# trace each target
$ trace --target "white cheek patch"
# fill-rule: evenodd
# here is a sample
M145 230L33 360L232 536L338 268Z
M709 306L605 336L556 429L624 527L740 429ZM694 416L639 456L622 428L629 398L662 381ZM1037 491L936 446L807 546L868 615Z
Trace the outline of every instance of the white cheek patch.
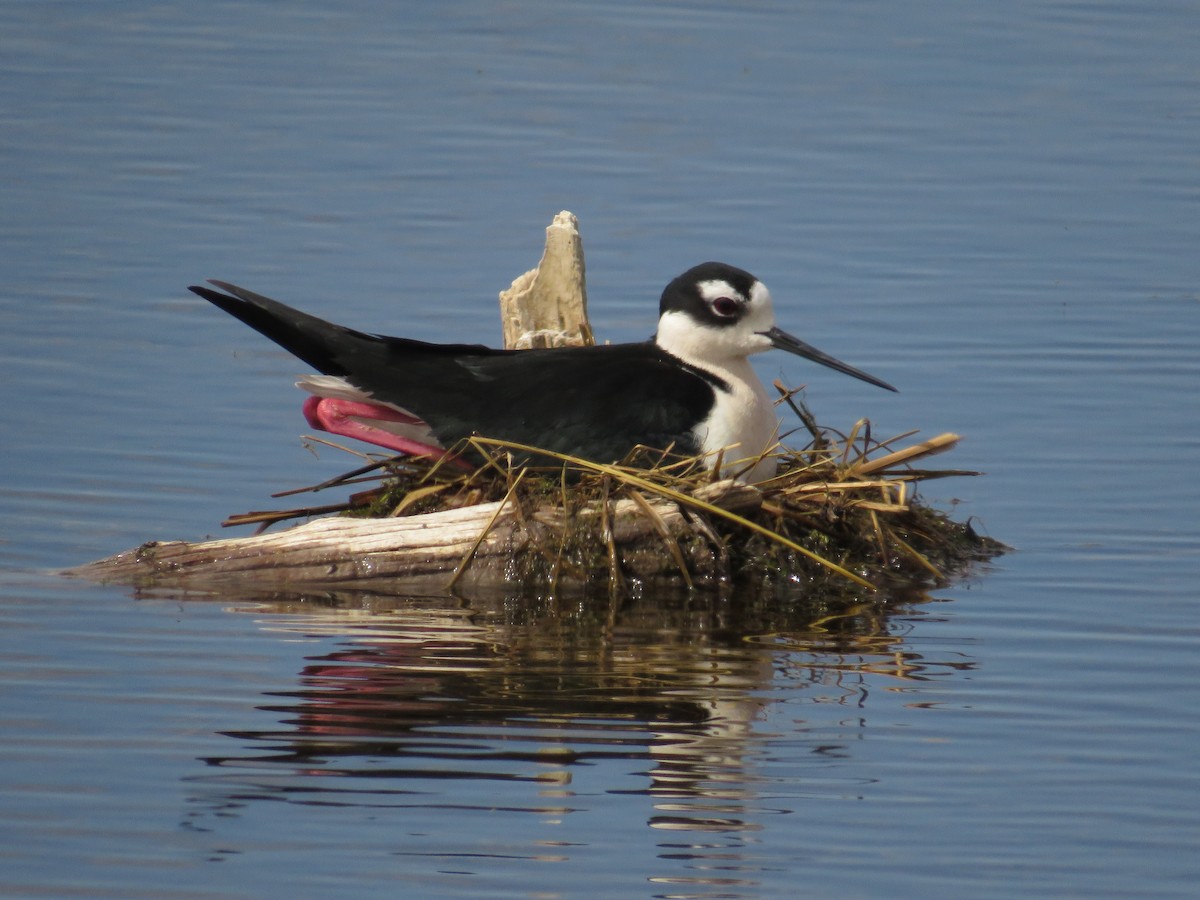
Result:
M731 297L744 304L741 320L748 332L757 332L769 330L775 325L772 297L766 285L759 281L753 282L748 298L724 279L714 279L697 283L697 288L701 297L709 304L721 297Z

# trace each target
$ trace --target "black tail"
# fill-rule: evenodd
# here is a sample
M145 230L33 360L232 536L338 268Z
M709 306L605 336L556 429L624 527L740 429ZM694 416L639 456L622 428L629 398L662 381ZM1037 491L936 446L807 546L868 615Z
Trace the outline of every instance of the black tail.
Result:
M377 338L323 320L266 297L228 283L213 280L209 282L227 293L221 293L202 286L190 286L190 290L253 328L317 370L328 375L349 375L342 361L354 356L355 345L362 346L362 342L377 343Z

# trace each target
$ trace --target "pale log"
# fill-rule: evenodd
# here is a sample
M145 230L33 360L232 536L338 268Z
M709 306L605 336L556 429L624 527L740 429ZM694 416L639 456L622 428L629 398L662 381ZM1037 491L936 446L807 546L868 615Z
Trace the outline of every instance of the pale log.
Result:
M317 586L362 587L379 581L451 574L464 565L468 582L500 583L509 578L526 553L553 554L564 511L547 506L527 513L508 500L408 517L367 519L343 517L324 518L275 533L199 542L156 541L71 570L67 574L95 581L153 587L205 587L233 583L248 587ZM719 554L710 529L693 513L685 514L675 502L648 497L644 504L626 498L610 503L613 542L623 574L645 578L677 574L677 558L660 532L663 526L678 545L690 572L708 577ZM696 498L741 515L761 506L761 494L754 487L727 480L698 489ZM598 527L601 510L594 504L579 512L584 527ZM607 568L607 560L597 558L592 577Z

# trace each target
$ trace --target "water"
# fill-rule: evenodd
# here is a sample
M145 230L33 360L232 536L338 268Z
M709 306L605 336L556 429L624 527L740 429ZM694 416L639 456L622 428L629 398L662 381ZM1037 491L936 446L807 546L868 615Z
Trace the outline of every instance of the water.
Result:
M0 473L0 847L0 887L6 894L223 897L256 895L601 896L1190 896L1198 871L1196 608L1200 342L1197 12L1190 4L857 4L852 6L518 3L388 11L351 3L299 6L12 2L0 8L0 322L0 382L7 387ZM923 602L830 612L743 597L646 596L615 612L527 596L407 597L136 594L58 579L52 571L158 538L201 538L275 490L312 483L348 468L340 454L305 450L290 358L182 290L206 276L231 280L356 326L433 340L499 341L493 294L538 259L544 225L563 207L582 218L594 327L609 340L637 340L653 330L653 298L671 276L708 257L747 267L770 284L783 328L901 387L895 396L790 359L762 358L762 375L803 383L818 418L839 427L867 415L878 433L958 431L967 439L945 462L988 475L928 485L925 496L1018 548L986 571Z

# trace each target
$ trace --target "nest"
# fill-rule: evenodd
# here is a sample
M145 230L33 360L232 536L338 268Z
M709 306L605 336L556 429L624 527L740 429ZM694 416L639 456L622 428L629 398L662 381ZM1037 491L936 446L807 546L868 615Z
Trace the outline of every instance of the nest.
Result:
M818 425L796 393L775 385L804 424L810 441L803 450L776 448L780 474L755 489L716 479L721 462L639 448L623 461L609 465L478 437L459 448L460 456L480 460L474 468L403 457L377 459L322 484L283 492L276 497L370 484L340 503L231 515L225 526L257 524L261 530L280 521L333 512L362 518L392 519L495 505L471 547L446 574L451 587L476 565L476 554L503 511L515 519L524 540L512 542L502 565L504 579L557 592L564 586L603 586L612 593L626 591L640 579L665 576L694 589L750 581L766 585L800 584L809 592L872 592L880 588L922 591L945 585L1007 548L920 501L915 486L925 480L981 474L970 470L921 468L923 461L953 448L960 438L952 433L908 444L915 431L877 440L867 420L860 420L846 433ZM555 465L515 467L513 455L553 458ZM663 514L675 507L678 517Z

